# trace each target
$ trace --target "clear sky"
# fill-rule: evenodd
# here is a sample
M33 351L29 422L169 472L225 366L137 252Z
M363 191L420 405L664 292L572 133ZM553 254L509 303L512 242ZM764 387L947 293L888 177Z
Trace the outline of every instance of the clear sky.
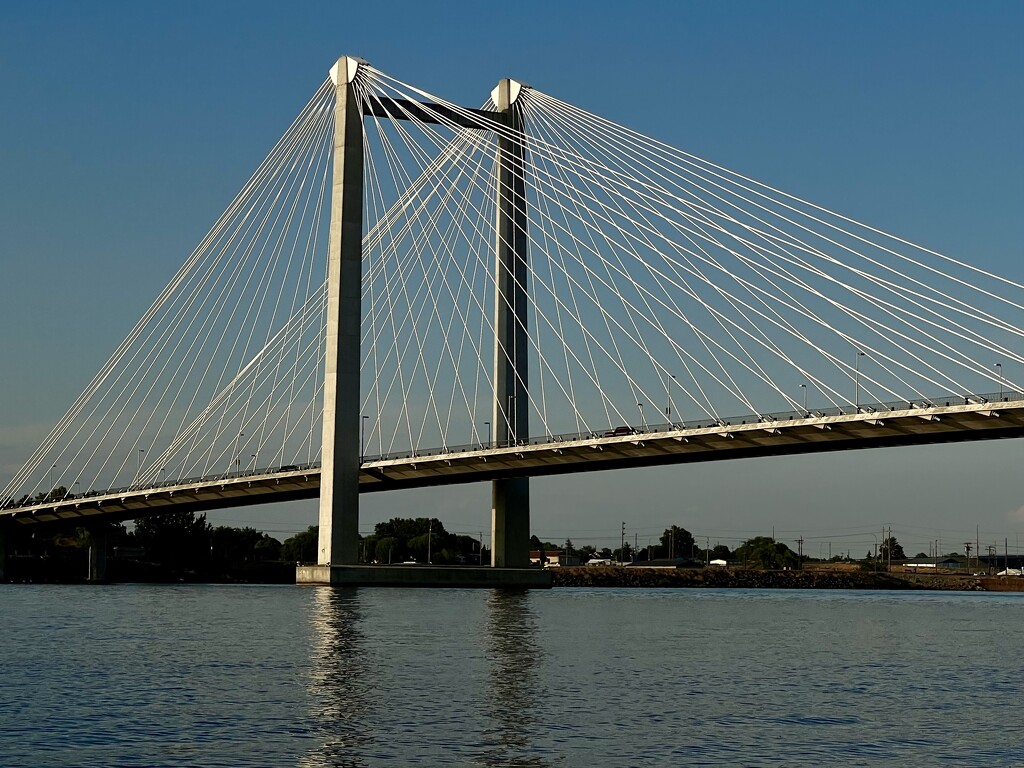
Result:
M46 434L182 262L341 54L359 55L385 71L459 103L479 104L500 77L510 76L671 144L924 245L1024 281L1024 4L1017 2L667 2L663 3L531 2L513 3L43 2L0 5L0 70L3 84L0 129L0 361L0 487ZM979 526L983 545L1024 534L1023 442L883 450L604 473L533 481L533 531L549 540L612 545L622 521L642 544L672 523L724 543L773 531L788 543L803 534L807 554L863 552L875 542L871 533L889 525L912 554L941 538L944 552L960 548ZM489 529L488 485L363 497L363 528L395 515L435 514L452 530L472 532ZM314 502L210 514L214 524L255 525L283 537L316 521Z

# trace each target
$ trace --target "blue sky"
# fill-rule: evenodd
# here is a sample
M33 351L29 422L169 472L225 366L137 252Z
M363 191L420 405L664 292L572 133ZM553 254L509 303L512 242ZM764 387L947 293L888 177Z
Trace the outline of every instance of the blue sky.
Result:
M390 74L461 103L479 104L500 77L511 76L671 144L922 244L1022 281L1024 229L1024 3L833 3L812 2L520 3L510 6L474 3L227 3L41 2L0 7L0 68L4 75L4 118L0 123L0 265L5 291L0 307L0 486L42 438L167 281L341 54L359 55ZM916 552L938 537L959 546L980 525L983 543L1024 533L1024 486L1019 473L1020 441L739 462L539 480L534 483L534 531L553 540L612 542L623 519L642 542L673 522L721 541L775 530L782 540L805 535L814 555L831 540L834 553L872 543L867 531L887 525ZM395 515L432 512L454 530L487 530L489 487L472 486L366 498L364 524ZM314 503L213 514L213 522L255 525L284 533L315 522Z

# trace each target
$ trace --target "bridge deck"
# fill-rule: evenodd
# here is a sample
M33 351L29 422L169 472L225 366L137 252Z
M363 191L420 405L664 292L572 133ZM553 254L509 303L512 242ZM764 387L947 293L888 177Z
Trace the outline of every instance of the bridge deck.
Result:
M661 428L622 435L577 436L572 439L535 441L528 445L444 451L369 460L360 465L360 492L375 492L446 484L480 482L502 477L551 475L622 468L857 449L1024 437L1024 399L1007 402L924 407L728 424L689 428ZM247 505L314 498L319 494L320 468L314 465L203 479L151 487L126 489L1 510L0 518L27 524L68 520L125 520L167 511L201 511Z

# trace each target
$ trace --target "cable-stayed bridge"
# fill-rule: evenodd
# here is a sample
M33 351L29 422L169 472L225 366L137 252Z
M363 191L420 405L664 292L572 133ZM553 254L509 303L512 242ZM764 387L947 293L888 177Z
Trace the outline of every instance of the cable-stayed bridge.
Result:
M195 510L320 496L320 563L354 563L359 492L463 482L492 481L494 565L522 565L529 537L529 476L671 463L1021 436L1024 427L1024 396L1014 378L1020 366L1023 286L968 263L900 239L623 127L516 81L504 79L480 107L461 107L352 58L342 59L143 317L1 494L3 519L27 523L67 519L127 519L171 509Z

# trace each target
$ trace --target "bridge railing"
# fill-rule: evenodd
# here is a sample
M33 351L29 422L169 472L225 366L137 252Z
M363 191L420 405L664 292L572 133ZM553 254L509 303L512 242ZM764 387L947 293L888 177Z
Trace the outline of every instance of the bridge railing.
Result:
M877 403L802 410L779 411L714 419L701 419L664 422L644 422L640 424L611 426L604 430L538 435L517 441L500 441L480 442L413 450L409 449L363 456L363 462L422 458L483 450L578 441L597 438L650 434L758 423L784 422L812 418L824 418L837 416L888 412L892 411L1019 401L1024 399L1024 392L1005 390L999 393L986 393L925 399L902 400Z
M404 450L361 456L361 464L380 461L425 458L485 450L553 444L611 437L627 437L633 435L651 435L688 430L762 423L767 424L806 419L861 414L884 413L893 411L1020 401L1024 399L1024 393L1013 389L995 393L981 393L957 397L947 396L930 399L903 400L846 406L753 414L717 419L684 420L667 422L642 422L638 425L616 425L604 430L538 435L518 441L476 442L450 446L444 445L427 449ZM218 473L143 484L136 484L108 489L29 500L5 500L0 509L8 509L44 505L110 495L139 493L173 487L205 484L287 472L320 469L319 461Z

